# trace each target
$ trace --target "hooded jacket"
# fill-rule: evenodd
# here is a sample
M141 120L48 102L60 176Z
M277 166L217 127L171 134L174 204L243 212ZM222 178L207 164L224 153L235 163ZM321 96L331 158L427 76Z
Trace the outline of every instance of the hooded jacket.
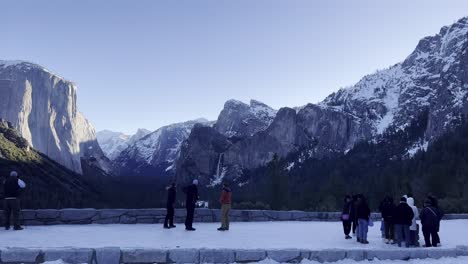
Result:
M413 215L412 223L410 227L410 230L415 231L417 230L417 225L416 221L418 217L419 219L419 212L417 208L414 204L414 199L412 197L408 197L410 198L407 198L407 203L411 208L413 211L414 217Z

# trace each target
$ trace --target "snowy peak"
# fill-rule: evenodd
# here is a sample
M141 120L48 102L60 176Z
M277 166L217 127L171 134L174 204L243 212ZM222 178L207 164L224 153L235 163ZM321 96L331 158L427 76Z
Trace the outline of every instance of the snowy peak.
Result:
M375 134L381 134L390 127L402 129L408 126L412 120L418 116L422 111L433 108L433 111L441 111L440 106L435 106L436 102L442 98L447 103L460 108L466 100L466 93L468 89L466 73L468 29L468 18L463 18L451 26L443 27L437 35L424 38L418 44L415 50L404 61L389 68L364 77L354 86L342 89L326 98L320 105L322 107L331 108L348 113L371 125Z
M141 168L163 166L168 170L172 170L172 165L179 155L181 146L184 140L188 138L192 129L196 124L209 125L212 123L207 120L200 117L199 119L173 124L159 128L155 131L150 133L128 145L114 160L114 166L116 169L118 174L122 174L134 172L138 172L143 169Z
M228 100L225 104L223 110L221 111L215 126L216 130L226 136L231 137L235 136L238 137L251 136L258 132L266 129L272 122L276 115L277 111L263 103L255 100L251 100L249 105L237 100Z
M111 161L118 157L118 155L130 145L142 138L151 133L149 130L143 129L138 129L134 135L130 136L120 132L116 132L108 130L99 131L96 135L99 144L106 155Z

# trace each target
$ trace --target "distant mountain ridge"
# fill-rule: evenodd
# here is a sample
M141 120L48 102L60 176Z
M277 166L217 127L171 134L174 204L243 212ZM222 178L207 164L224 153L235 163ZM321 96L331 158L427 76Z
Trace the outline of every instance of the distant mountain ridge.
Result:
M180 158L177 163L177 178L181 181L187 181L192 178L199 178L202 183L208 185L214 181L220 182L224 179L244 184L241 180L245 170L250 170L266 165L276 153L281 159L297 152L298 161L310 158L332 157L345 154L360 142L379 140L396 131L403 130L420 116L427 112L427 126L417 140L406 142L408 155L418 149L424 149L441 135L449 131L467 115L468 109L467 97L468 89L468 20L466 16L450 26L443 27L437 35L422 39L414 50L404 61L389 68L364 77L355 85L332 94L317 105L311 104L295 109L285 107L279 110L270 124L263 130L234 140L228 135L221 133L230 129L213 130L208 129L194 130L183 146Z

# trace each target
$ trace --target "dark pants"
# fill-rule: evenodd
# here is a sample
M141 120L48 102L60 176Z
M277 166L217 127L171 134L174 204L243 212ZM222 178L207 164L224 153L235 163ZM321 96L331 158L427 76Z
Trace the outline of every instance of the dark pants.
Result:
M357 227L358 223L357 225L357 218L356 220L352 220L352 231L354 235L356 232Z
M12 217L14 227L19 227L20 225L19 221L20 203L19 199L5 199L4 202L5 225L5 227L10 227L10 220Z
M410 232L409 225L406 225L396 224L395 227L397 242L399 247L401 247L402 240L403 241L405 241L405 246L408 247L409 247L410 243Z
M167 212L164 223L164 226L173 226L174 224L174 215L175 211L173 206L172 205L168 205L166 209L167 209Z
M432 247L430 246L436 247L437 245L440 241L437 230L437 228L425 227L423 226L422 230L425 242L426 247ZM432 244L431 241L431 236L432 238Z
M188 228L192 228L193 220L194 219L195 205L187 205L186 207L187 213L185 223L185 227Z
M394 225L391 223L387 221L384 221L385 234L385 238L391 240L395 239L394 238Z
M350 220L344 220L342 221L344 233L347 237L350 234L351 230L352 221Z

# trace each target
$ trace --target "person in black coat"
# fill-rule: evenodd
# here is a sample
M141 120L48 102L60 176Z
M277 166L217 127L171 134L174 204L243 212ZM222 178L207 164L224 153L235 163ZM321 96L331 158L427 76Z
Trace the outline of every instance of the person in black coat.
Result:
M185 226L187 231L195 231L196 229L192 227L193 223L194 215L197 199L198 201L198 190L197 186L199 181L195 179L191 185L185 187L183 190L186 195L186 208L187 214L185 222Z
M342 212L341 221L342 219L343 228L345 236L345 239L350 239L353 237L349 236L349 235L351 231L351 224L353 220L351 218L351 214L353 210L353 201L351 196L350 195L346 195L344 200L344 204Z
M171 228L175 228L174 221L174 212L175 214L174 206L176 199L176 185L177 184L173 183L167 188L168 195L167 196L167 201L166 206L167 212L164 223L164 228L168 229Z
M6 178L3 183L4 191L4 203L5 225L5 229L8 230L10 229L10 219L12 216L13 220L14 230L23 230L20 224L19 218L20 210L20 199L21 189L24 189L26 186L25 182L20 179L18 174L16 171L12 171L9 177Z
M386 196L379 206L379 210L383 219L384 223L385 242L388 244L388 243L392 243L394 239L394 225L393 216L395 209L394 201L393 200L390 196Z
M358 220L357 237L357 241L364 244L368 244L369 243L367 239L368 228L370 216L371 212L366 199L365 197L361 195L358 198L357 206L356 211L356 215Z
M425 241L425 247L432 247L430 246L436 247L440 243L440 239L438 235L439 226L443 215L439 209L433 205L432 199L426 199L424 203L424 207L420 214L420 218L422 226L422 230ZM431 236L432 238L432 244L431 241Z
M407 204L407 200L404 196L400 200L400 205L396 206L393 218L395 226L395 229L398 246L400 247L404 238L405 242L405 246L408 247L410 246L410 226L412 225L412 221L414 214L412 208Z

